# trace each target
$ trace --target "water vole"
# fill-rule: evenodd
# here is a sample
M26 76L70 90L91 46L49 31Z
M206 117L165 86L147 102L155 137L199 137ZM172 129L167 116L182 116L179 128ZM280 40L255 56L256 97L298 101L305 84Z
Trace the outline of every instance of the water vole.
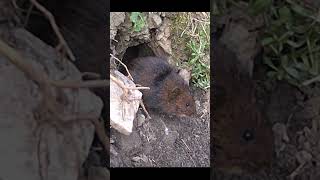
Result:
M143 98L144 102L148 109L159 112L165 113L170 115L185 116L190 116L196 113L195 103L189 89L188 85L178 73L179 71L170 65L165 59L158 57L143 57L132 59L128 65L129 70L136 84L141 84L139 85L150 87L150 90L143 90Z
M273 156L273 136L271 127L266 124L264 117L255 102L255 96L253 82L248 73L243 73L240 67L237 63L235 54L224 46L220 44L215 44L214 51L214 66L213 70L214 74L213 113L213 158L213 163L215 168L226 169L235 172L254 172L269 167Z

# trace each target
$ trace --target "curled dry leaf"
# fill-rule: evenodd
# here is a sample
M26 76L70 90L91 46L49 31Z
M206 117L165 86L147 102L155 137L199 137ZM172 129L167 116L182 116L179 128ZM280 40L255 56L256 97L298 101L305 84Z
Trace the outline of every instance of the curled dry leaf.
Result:
M193 69L190 68L188 69L182 69L179 71L179 75L183 78L185 82L189 85L189 82L191 78L191 70Z

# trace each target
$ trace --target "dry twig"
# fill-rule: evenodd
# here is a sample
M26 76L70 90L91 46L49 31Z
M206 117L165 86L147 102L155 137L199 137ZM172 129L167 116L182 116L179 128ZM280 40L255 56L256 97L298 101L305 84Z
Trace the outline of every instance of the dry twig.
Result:
M135 90L144 89L148 89L148 90L151 88L147 87L130 87L126 86L120 81L116 78L114 76L110 75L110 79L113 81L122 88L128 90Z
M133 78L130 73L126 65L120 60L112 54L110 54L112 58L113 58L119 62L126 70L128 74L128 77L133 81L134 81Z
M143 102L141 99L140 104L143 110L146 114L148 119L152 119L145 107Z
M99 74L92 72L83 72L82 74L82 78L83 77L87 76L94 79L101 79L101 76Z

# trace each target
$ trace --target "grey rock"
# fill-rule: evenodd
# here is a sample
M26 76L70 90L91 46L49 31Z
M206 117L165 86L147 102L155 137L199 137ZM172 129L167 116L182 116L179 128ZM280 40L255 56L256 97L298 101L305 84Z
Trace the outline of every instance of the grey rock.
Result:
M3 142L0 146L0 160L1 178L8 180L21 179L21 177L34 180L43 179L51 180L55 179L76 180L79 174L79 168L87 157L94 135L94 127L90 121L80 121L76 120L57 126L45 122L46 119L38 119L35 112L39 107L42 98L42 94L36 84L25 76L26 75L11 63L9 62L7 58L0 54L0 118L0 141ZM50 79L59 80L67 79L70 80L81 80L81 73L69 62L62 63L55 49L47 45L23 29L10 29L10 31L1 28L0 32L0 36L21 54L26 63L31 64L35 69L43 71L49 75ZM102 101L88 90L82 89L76 91L68 89L61 89L61 93L65 97L67 104L61 104L66 115L85 114L90 114L97 119L102 108Z

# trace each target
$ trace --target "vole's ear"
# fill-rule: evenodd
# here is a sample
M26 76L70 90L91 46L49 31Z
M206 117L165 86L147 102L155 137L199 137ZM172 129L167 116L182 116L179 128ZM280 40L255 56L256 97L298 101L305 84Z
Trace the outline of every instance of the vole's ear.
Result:
M217 109L225 103L226 99L226 93L225 88L221 87L223 86L215 85L213 89L213 99L214 109Z
M172 101L176 99L181 93L182 92L181 88L177 87L176 87L170 91L169 94L169 99L168 97L169 101Z

